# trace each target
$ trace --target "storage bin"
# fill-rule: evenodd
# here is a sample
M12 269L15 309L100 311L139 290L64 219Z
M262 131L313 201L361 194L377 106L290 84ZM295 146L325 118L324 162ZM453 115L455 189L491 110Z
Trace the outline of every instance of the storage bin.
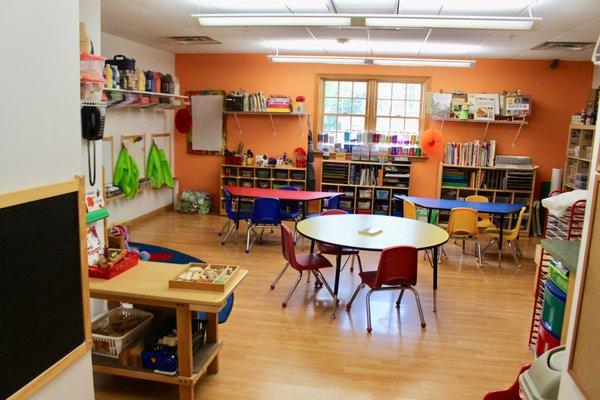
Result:
M369 209L370 211L371 205L370 201L358 201L357 204L357 209L365 210Z
M267 179L270 178L270 171L265 169L257 169L256 172L256 176L259 178Z
M550 279L546 281L546 288L542 313L542 321L546 323L546 328L556 337L560 337L562 329L565 308L566 296L564 292L555 284Z
M80 77L97 78L103 78L103 71L105 63L106 58L104 57L83 52L85 53L80 53Z
M85 77L81 78L80 85L80 93L81 101L90 102L94 102L96 103L101 101L105 80L101 78L91 78Z
M536 347L536 355L538 357L547 351L560 345L560 336L558 337L554 336L550 330L547 323L542 320L539 329L537 342Z
M559 287L566 294L568 290L568 277L561 269L552 259L549 263L549 277L555 285Z
M358 191L359 195L359 197L364 198L371 198L372 196L372 190L368 189L370 190L360 190Z
M288 176L287 171L274 171L274 178L279 179L287 179Z
M116 318L120 317L129 318L139 318L144 320L141 323L126 333L122 336L108 336L95 333L92 333L93 344L92 349L92 353L113 358L118 358L122 349L142 336L147 330L153 317L152 313L132 308L117 307L98 317L92 321L92 331L107 327L110 322L111 318Z
M389 195L389 191L387 190L376 190L375 193L376 198L379 199L383 200L388 199Z

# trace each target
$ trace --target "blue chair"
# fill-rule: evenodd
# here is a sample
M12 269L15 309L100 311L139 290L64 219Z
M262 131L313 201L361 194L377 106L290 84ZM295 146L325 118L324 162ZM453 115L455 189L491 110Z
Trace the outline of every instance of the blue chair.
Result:
M246 245L246 253L249 253L250 248L257 238L262 243L262 235L265 229L269 228L273 233L273 228L279 226L281 223L281 209L280 200L276 198L257 198L254 202L253 212L247 232ZM258 228L262 228L259 235L257 231ZM251 239L251 235L253 235L252 241Z
M328 199L327 198L327 203L325 207L325 211L326 210L340 209L340 204L342 195L338 194L333 196ZM320 213L310 213L312 214L308 214L305 218L310 218L321 215Z
M226 212L228 218L225 224L218 235L221 236L227 229L227 233L221 242L223 246L234 228L236 228L236 237L237 239L237 226L239 225L239 221L243 220L249 223L249 221L252 217L252 212L244 210L240 210L239 217L238 221L238 212L233 210L232 197L229 191L223 188L224 199ZM238 204L238 208L242 205Z
M281 220L297 221L301 218L300 202L293 200L280 200L281 214ZM298 187L292 186L282 186L278 188L278 190L299 191Z

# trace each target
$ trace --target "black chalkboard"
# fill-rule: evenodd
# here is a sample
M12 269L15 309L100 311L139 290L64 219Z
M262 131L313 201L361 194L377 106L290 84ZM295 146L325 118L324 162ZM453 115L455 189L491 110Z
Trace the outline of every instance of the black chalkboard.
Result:
M0 209L0 398L7 398L84 342L84 330L81 277L79 223L78 216L78 192L74 192Z

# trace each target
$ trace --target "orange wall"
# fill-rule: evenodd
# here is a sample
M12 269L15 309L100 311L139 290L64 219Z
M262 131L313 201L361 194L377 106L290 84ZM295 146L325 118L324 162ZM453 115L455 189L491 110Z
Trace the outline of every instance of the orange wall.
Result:
M532 116L528 125L524 127L516 146L512 148L512 142L517 130L516 126L490 125L486 140L497 140L497 154L528 155L539 165L538 182L550 180L551 168L564 166L567 135L570 115L585 106L586 98L592 82L593 66L590 62L560 62L558 69L549 69L549 61L477 60L476 68L415 68L372 66L351 66L316 64L280 64L269 62L265 55L216 55L176 54L176 73L181 85L181 91L207 89L222 89L226 91L241 89L250 92L262 90L266 94L285 94L294 98L298 95L305 95L307 111L315 112L316 74L362 74L430 77L432 91L497 92L520 89L524 94L531 94L533 99ZM263 116L243 116L239 118L243 134L239 134L233 116L227 116L227 146L232 150L240 140L255 153L280 154L286 150L289 154L298 146L306 147L306 135L300 135L298 118L286 117L275 118L277 135L273 136L269 119ZM185 135L177 135L175 142L175 172L180 181L181 189L201 188L218 194L221 157L187 155ZM414 163L411 175L411 194L423 196L437 195L439 157ZM483 138L485 125L452 122L444 124L443 133L447 141L468 141ZM320 171L320 157L315 164L318 182ZM439 127L439 123L433 120L429 125Z

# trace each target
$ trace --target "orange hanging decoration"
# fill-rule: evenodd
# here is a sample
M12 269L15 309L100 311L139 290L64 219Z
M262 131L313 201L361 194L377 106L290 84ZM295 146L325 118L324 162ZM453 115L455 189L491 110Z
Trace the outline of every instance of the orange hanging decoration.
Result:
M444 149L444 138L442 134L439 130L432 128L426 130L421 134L420 141L420 146L423 153L430 157L434 157L442 153Z

